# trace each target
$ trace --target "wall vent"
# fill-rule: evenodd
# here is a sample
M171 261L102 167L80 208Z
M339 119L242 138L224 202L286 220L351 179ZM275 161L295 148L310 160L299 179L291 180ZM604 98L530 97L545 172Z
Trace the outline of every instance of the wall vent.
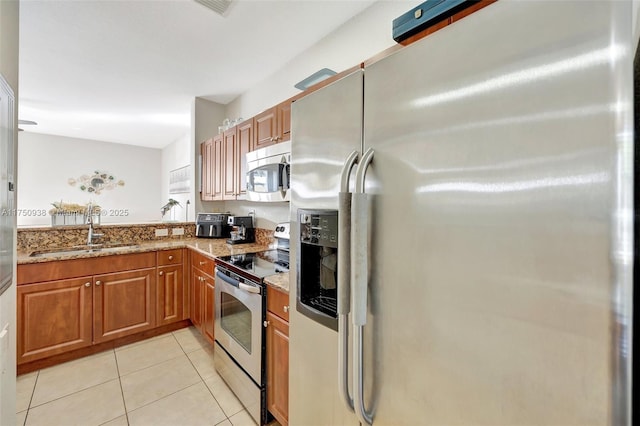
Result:
M233 0L194 0L198 3L212 10L222 16L224 16L228 9L232 1Z

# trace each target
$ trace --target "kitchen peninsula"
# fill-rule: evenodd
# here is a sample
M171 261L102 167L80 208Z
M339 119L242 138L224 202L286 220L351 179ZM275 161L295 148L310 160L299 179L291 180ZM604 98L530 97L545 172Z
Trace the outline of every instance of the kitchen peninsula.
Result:
M194 297L194 268L206 268L202 262L208 263L207 273L212 275L214 262L217 257L267 250L273 241L273 231L257 229L255 244L228 245L224 239L199 239L193 237L194 223L164 224L110 225L98 227L105 234L103 247L87 248L81 244L86 233L86 226L64 228L23 228L18 231L17 286L18 302L18 372L24 373L144 339L195 323L194 314L205 311L194 305L203 303ZM264 281L281 289L288 289L288 275L280 274L275 279ZM180 236L155 237L156 228L169 228L171 234L185 232ZM213 318L201 323L213 325ZM206 337L207 331L201 330Z

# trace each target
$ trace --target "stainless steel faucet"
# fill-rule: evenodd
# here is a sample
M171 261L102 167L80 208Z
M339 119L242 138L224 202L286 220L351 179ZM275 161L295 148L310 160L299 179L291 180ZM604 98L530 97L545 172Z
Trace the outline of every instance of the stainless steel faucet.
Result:
M93 239L103 237L104 234L100 233L94 233L93 224L93 213L94 207L92 203L89 203L87 207L87 220L88 228L87 245L94 245Z

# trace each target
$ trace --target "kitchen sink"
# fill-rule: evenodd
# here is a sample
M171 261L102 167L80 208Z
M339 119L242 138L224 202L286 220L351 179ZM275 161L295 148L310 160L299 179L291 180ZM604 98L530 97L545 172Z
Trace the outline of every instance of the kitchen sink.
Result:
M114 252L139 247L139 244L129 243L108 243L106 244L83 245L61 248L48 249L33 252L28 256L34 257L38 257L54 255L56 256L61 255L75 255L96 252Z

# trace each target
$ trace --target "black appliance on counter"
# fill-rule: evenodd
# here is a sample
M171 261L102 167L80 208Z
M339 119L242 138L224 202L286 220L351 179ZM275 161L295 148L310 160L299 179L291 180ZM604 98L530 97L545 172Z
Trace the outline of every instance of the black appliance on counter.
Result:
M217 371L246 408L248 412L259 426L267 423L265 353L266 290L263 281L265 277L279 273L289 273L289 223L277 224L275 235L278 248L255 253L238 254L216 258L215 285L214 364Z
M253 243L255 240L255 230L253 222L253 216L228 216L228 224L231 228L229 238L227 241L228 244L234 244Z
M196 220L196 237L205 238L230 238L231 227L228 223L229 214L225 213L198 213Z

